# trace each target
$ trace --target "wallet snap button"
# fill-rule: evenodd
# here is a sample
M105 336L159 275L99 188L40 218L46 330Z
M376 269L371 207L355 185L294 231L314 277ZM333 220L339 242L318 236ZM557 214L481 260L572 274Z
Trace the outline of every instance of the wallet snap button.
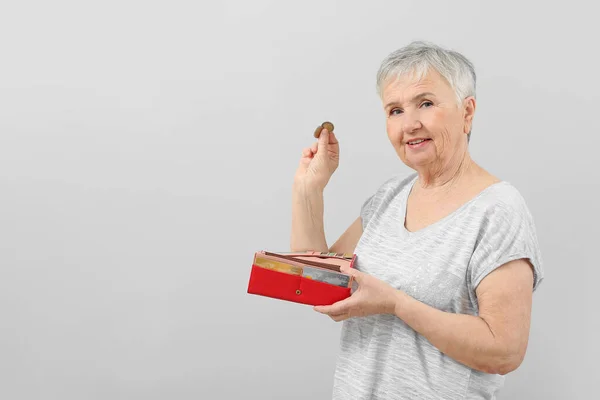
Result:
M302 293L300 289L297 289L296 292L297 295L300 295Z

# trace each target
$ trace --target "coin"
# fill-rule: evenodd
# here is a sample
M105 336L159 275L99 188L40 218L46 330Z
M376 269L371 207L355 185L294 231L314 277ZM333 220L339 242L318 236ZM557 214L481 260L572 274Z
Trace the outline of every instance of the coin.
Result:
M334 126L331 122L326 121L317 127L314 133L314 137L317 138L319 137L321 132L324 128L328 130L329 133L333 132Z
M334 128L334 125L330 122L325 122L322 124L323 128L327 129L329 133L333 132Z
M314 137L317 138L319 137L321 132L323 128L322 124L321 126L320 124L316 129L314 133Z

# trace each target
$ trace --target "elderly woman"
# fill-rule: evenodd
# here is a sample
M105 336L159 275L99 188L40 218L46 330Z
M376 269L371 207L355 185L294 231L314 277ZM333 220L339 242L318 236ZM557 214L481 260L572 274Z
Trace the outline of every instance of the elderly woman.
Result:
M543 279L542 263L533 219L523 198L513 185L492 175L470 158L468 146L476 108L474 67L463 55L427 43L415 42L387 56L377 75L377 85L386 119L388 139L402 162L414 170L414 174L387 179L363 204L358 217L330 248L326 242L323 225L323 191L339 163L339 144L335 134L324 129L313 146L304 150L294 179L291 251L314 250L358 254L355 268L344 272L353 275L357 286L350 297L333 305L317 306L315 310L343 323L340 349L335 374L333 399L493 399L503 384L504 375L518 368L526 353L533 293Z

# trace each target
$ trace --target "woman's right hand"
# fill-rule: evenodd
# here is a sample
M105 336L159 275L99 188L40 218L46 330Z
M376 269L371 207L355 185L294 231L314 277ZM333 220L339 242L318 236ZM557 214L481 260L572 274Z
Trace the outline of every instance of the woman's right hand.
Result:
M323 128L318 140L310 147L304 149L294 179L295 184L299 184L312 189L324 190L329 181L339 164L339 143L334 133L327 132L327 129Z

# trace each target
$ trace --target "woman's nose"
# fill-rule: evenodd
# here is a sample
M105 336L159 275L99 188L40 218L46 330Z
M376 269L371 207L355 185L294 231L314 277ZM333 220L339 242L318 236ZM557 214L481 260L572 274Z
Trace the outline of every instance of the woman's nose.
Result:
M422 124L416 115L405 115L405 118L403 127L403 131L405 134L409 134L414 132L422 128Z

